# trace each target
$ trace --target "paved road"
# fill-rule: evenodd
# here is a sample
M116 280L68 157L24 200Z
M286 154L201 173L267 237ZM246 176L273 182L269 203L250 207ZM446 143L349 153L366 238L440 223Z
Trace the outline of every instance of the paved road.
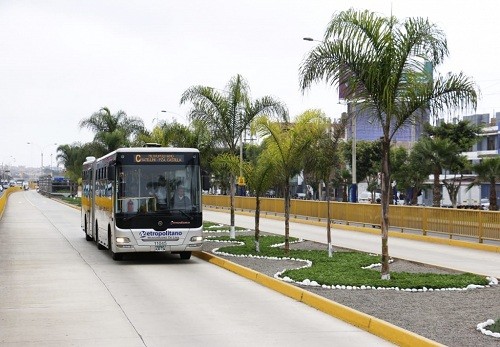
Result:
M442 267L491 276L500 279L500 253L484 251L412 240L389 237L389 254L393 257L434 265ZM332 229L332 242L335 246L355 249L366 252L381 253L381 239L379 235L338 229ZM317 226L300 223L290 223L290 236L326 243L326 227ZM284 221L270 218L260 218L260 227L262 231L284 235ZM219 223L230 224L230 216L228 212L204 210L204 220ZM254 217L247 214L236 214L235 219L235 224L240 227L254 229Z
M186 261L164 254L153 254L126 259L122 262L114 262L107 251L98 251L93 242L87 242L80 228L80 215L78 211L48 199L32 191L12 193L0 225L0 346L165 346L169 345L186 346L301 346L334 344L338 346L390 346L386 341L264 287L197 258Z

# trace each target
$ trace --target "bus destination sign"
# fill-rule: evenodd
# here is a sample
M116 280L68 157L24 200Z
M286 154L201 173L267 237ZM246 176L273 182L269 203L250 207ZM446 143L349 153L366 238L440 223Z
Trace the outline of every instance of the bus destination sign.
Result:
M134 162L137 163L182 163L184 160L184 155L178 154L169 154L160 153L156 154L136 154L134 157Z

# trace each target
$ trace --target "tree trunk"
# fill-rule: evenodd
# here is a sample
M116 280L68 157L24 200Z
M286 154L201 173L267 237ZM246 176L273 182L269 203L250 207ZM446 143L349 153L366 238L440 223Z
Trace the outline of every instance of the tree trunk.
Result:
M230 239L235 239L235 207L234 209L235 201L235 178L233 173L231 173L230 176Z
M494 178L493 177L490 181L490 194L489 201L490 203L489 210L497 211L498 209L497 203L496 184L496 179Z
M433 189L433 207L440 207L441 203L441 191L440 180L441 168L439 167L434 170Z
M381 199L381 226L382 248L382 258L381 279L386 280L390 280L389 257L388 243L389 215L389 204L392 193L392 187L389 173L390 171L390 140L384 137L382 144L382 163L381 192L382 190Z
M255 219L255 248L256 252L260 252L260 199L259 195L256 195L256 200Z
M326 186L326 195L327 215L327 238L328 252L328 256L331 257L333 256L333 250L331 238L331 226L330 205L330 185L329 181L327 181Z
M288 254L289 252L289 227L290 205L290 190L289 179L287 178L286 182L284 189L284 199L285 207L284 205L285 221L285 253Z
M412 194L411 205L417 205L418 203L418 197L419 189L417 187L413 187L412 190Z

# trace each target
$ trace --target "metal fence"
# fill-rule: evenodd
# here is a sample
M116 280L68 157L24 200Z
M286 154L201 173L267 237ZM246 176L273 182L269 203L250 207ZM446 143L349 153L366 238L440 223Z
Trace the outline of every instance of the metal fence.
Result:
M474 239L481 243L486 240L500 241L500 211L492 211L409 206L389 205L389 222L391 230L410 231L417 231L425 235L432 233L444 234L451 238L461 238ZM363 226L380 227L381 223L381 204L346 203L340 202L329 202L331 220L336 223L359 224ZM326 201L297 200L291 199L290 217L322 220L326 220L328 207ZM261 198L261 213L281 215L284 213L284 200L276 198ZM203 204L207 206L214 206L226 208L230 208L230 197L223 195L203 195ZM255 197L237 197L235 199L235 208L243 210L255 210Z

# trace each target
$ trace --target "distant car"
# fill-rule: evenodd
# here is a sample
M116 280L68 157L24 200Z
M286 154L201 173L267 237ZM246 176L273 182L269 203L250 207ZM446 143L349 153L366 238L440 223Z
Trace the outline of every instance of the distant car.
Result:
M271 189L266 192L266 197L271 197L271 198L275 197L276 193L275 190Z
M489 210L490 205L489 198L482 198L481 201L481 208L484 210Z

